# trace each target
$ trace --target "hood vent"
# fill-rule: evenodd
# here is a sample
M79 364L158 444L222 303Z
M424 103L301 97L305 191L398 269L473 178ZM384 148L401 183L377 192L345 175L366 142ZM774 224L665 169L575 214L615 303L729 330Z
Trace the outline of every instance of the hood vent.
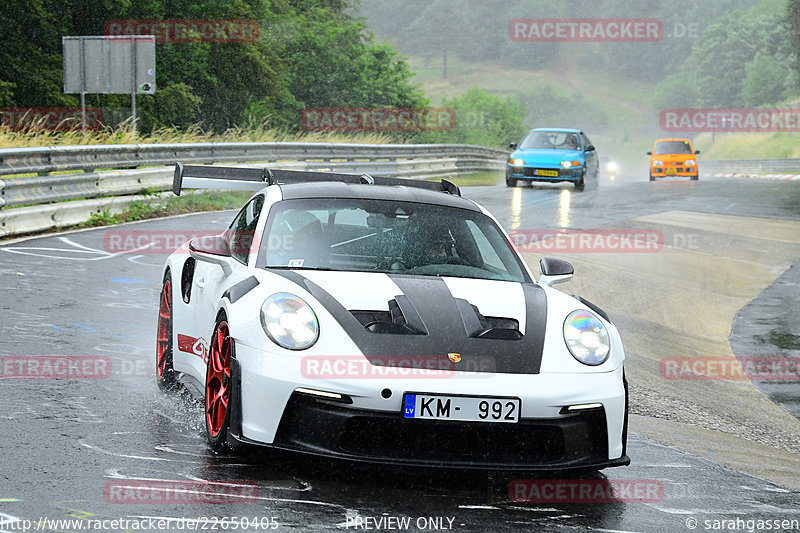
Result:
M405 295L399 295L388 302L389 311L359 310L351 310L350 312L369 332L381 334L427 335L428 331L418 312ZM488 317L481 314L476 306L463 299L454 298L467 337L485 339L512 340L519 340L524 336L519 330L519 322L515 319L503 317Z
M519 324L517 320L509 318L497 317L486 317L481 314L476 306L470 304L466 299L455 298L456 304L468 337L486 339L515 340L521 339L523 335L519 330Z
M405 296L400 295L388 302L389 311L350 311L353 316L368 330L373 333L413 335L427 335L427 329L416 311Z

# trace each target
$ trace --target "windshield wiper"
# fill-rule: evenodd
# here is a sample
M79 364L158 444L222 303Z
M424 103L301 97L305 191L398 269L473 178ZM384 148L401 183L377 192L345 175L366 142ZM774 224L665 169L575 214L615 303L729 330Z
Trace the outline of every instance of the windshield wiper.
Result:
M331 271L335 270L329 267L315 266L311 267L307 266L266 266L265 269L270 270L314 270Z

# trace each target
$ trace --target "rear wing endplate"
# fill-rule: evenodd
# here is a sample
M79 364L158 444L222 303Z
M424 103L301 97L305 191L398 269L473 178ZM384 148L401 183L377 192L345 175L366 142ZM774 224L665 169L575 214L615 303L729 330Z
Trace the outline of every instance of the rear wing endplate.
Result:
M270 169L266 167L259 169L208 165L200 166L186 166L179 162L176 164L173 181L173 193L179 197L183 189L192 188L258 191L268 186L278 184L318 182L340 182L357 184L398 185L421 188L461 196L459 187L450 181L443 179L439 182L421 181L403 178L375 177L365 174L360 175L315 171L305 171Z

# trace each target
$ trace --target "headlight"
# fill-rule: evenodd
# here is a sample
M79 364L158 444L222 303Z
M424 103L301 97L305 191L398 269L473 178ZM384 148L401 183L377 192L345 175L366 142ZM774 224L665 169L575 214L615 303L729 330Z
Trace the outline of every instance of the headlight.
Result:
M694 166L696 165L696 161L694 160L686 160L685 162L685 166Z
M508 164L512 166L519 167L524 166L525 162L523 159L516 158L512 158L508 160Z
M559 164L563 167L566 168L581 166L581 162L576 160L572 160L574 161L563 161Z
M569 314L564 322L563 333L565 342L571 354L581 363L592 366L600 365L606 361L610 353L610 343L607 329L595 315L585 310L576 310Z
M606 168L608 172L613 173L617 172L618 168L618 164L614 161L610 161L606 164Z
M663 166L663 162L659 160L655 160L657 161L653 161L652 164L654 166L660 167Z
M317 318L311 307L301 299L289 293L275 293L268 298L261 307L260 315L262 328L271 340L280 346L292 350L303 350L309 348L317 341L319 334L319 327Z

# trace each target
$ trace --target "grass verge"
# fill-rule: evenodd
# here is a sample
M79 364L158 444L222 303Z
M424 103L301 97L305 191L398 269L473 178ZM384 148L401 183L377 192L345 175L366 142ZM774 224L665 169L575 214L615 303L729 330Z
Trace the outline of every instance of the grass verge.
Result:
M380 144L405 142L398 137L378 132L289 132L271 128L266 124L249 124L219 133L204 130L200 124L181 130L174 128L164 128L144 134L133 132L129 123L124 123L113 130L109 129L90 131L83 137L80 130L56 131L35 124L30 128L18 131L0 127L0 147L11 148L63 145L109 145L139 143L148 144L171 143L238 142L326 142Z
M133 201L124 212L113 214L107 211L92 215L88 221L69 229L99 227L123 223L197 212L237 209L242 206L252 193L245 191L224 192L220 191L212 191L185 195L180 197L172 196L164 198L152 194L152 199Z
M451 178L446 178L450 181L460 187L479 186L485 186L496 185L500 183L504 180L504 171L492 171L490 172L479 172ZM438 182L442 178L431 178L426 181L434 181Z

